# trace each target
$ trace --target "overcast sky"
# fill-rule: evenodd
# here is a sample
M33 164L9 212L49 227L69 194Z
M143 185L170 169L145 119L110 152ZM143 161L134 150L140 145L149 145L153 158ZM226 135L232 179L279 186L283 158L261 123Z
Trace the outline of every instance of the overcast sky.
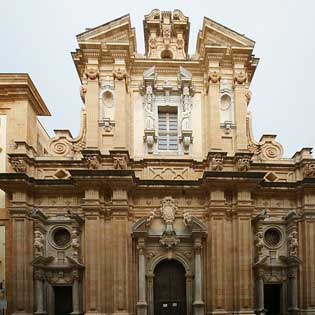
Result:
M154 8L165 10L179 9L190 18L191 26L190 45L189 49L192 54L195 50L197 32L201 28L203 17L206 16L256 41L255 56L261 58L251 88L253 95L249 108L253 116L253 127L255 136L258 141L262 134L278 134L278 140L284 147L286 157L290 157L303 147L315 147L315 18L315 0L227 0L223 1L201 0L158 0L152 1L134 0L124 1L92 0L0 0L0 36L1 40L0 59L0 72L28 72L53 116L40 119L51 136L54 129L70 129L74 136L78 135L80 110L82 103L79 94L80 83L70 55L77 47L76 36L87 28L97 26L130 12L132 24L136 28L138 52L144 52L142 21L144 16Z

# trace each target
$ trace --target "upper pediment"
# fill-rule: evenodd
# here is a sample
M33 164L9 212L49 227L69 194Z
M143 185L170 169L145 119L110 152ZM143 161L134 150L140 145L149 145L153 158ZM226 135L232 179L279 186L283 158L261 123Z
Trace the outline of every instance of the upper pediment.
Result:
M98 43L102 45L127 44L131 46L131 51L136 51L136 41L135 30L131 27L131 23L129 14L104 24L88 30L78 35L77 34L77 38L79 45L84 47L94 43Z
M205 48L210 47L226 47L243 48L254 49L255 42L247 37L216 22L206 17L205 17L203 22L203 26L198 35L196 53L202 54Z

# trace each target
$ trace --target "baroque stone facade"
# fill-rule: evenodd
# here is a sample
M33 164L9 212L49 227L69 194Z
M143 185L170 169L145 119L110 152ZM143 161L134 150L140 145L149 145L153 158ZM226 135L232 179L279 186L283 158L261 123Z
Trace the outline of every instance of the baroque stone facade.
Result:
M80 92L83 103L80 135L74 139L68 130L56 130L55 137L49 138L36 116L50 116L49 111L27 74L0 74L0 107L1 131L5 136L0 153L4 167L0 176L0 187L6 194L7 217L1 217L7 228L6 265L8 314L46 314L53 315L76 314L129 314L148 315L171 314L315 314L315 162L309 148L304 148L289 159L283 157L283 149L273 135L262 135L260 142L254 141L248 109L251 97L250 86L259 60L253 56L254 41L207 18L198 34L195 54L188 55L190 21L179 9L172 12L154 10L144 18L145 55L136 51L136 36L128 15L77 35L79 48L71 54L82 84Z

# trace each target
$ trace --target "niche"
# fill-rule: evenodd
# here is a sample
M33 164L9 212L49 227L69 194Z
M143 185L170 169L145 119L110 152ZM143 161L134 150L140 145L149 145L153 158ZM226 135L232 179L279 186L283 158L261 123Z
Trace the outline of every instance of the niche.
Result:
M102 110L102 114L103 118L109 118L112 120L114 120L114 97L113 92L109 90L105 90L102 95L102 104L103 102Z
M233 122L233 115L232 100L229 94L224 94L221 96L220 103L220 122L222 123L229 122Z

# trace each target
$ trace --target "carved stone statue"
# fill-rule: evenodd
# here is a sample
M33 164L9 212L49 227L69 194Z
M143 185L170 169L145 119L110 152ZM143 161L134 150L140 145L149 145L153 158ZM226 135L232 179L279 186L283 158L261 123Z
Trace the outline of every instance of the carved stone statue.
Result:
M146 95L144 104L144 108L146 113L146 124L145 128L151 130L153 130L155 127L155 120L153 112L153 103L152 105L153 99L153 90L151 85L148 85L146 88Z
M77 229L73 229L71 232L71 239L72 257L77 260L79 259L80 244L79 239L79 234Z
M297 256L298 254L298 235L297 231L294 230L289 234L288 239L288 244L289 256Z
M34 234L34 247L35 255L36 257L45 255L44 254L44 235L39 231L35 231Z

